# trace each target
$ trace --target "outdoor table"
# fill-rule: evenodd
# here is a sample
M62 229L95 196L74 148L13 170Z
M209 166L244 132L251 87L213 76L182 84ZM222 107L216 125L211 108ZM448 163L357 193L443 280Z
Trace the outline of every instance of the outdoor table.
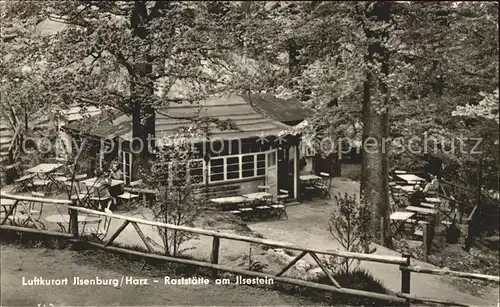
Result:
M405 192L409 193L413 193L414 191L414 186L400 186L401 187L399 188Z
M413 174L396 174L396 176L404 180L404 181L411 182L418 182L425 181L425 179L420 177Z
M414 212L410 212L398 211L399 212L395 212L390 215L391 227L391 236L395 236L398 234L402 235L404 230L404 226L407 220L416 214Z
M421 201L420 206L432 209L435 209L435 204L431 203L422 202Z
M248 202L248 199L242 196L232 196L230 197L225 197L210 199L210 203L211 202L215 204L219 207L223 207L223 209L230 208L227 210L234 210L231 208L234 208L238 206L247 202Z
M86 186L88 190L88 194L90 194L90 189L96 189L96 190L99 196L103 190L103 189L116 186L123 184L125 183L123 182L125 181L112 179L110 185L108 185L108 183L107 179L95 177L84 180L80 182Z
M431 215L436 214L436 210L428 208L419 207L413 206L407 206L405 209L409 211L424 215Z
M92 188L99 188L108 187L107 184L107 180L103 178L94 177L92 178L87 179L80 181L86 186ZM124 184L124 182L125 181L112 179L111 183L109 186L113 187L119 185Z
M300 178L300 180L305 182L309 182L318 180L322 179L322 178L316 175L302 175L298 177Z
M43 163L38 165L27 170L26 171L26 172L34 174L41 180L47 180L53 183L54 183L57 187L58 183L52 175L55 171L63 166L63 164L53 163ZM44 174L45 178L40 177Z
M251 193L242 195L242 196L251 200L261 200L265 198L272 197L273 195L273 194L266 192L254 192L256 193Z
M322 179L322 178L316 175L302 175L300 176L299 177L300 181L304 183L302 187L304 193L307 192L307 195L303 196L306 198L310 200L314 192L315 193L318 192L318 188L316 184L318 182Z
M430 203L440 203L443 201L439 198L435 197L426 197L425 200Z
M53 172L59 168L63 166L63 164L45 163L41 163L43 164L40 164L27 170L27 172L39 174L49 174Z
M52 215L45 217L46 221L58 224L58 225L61 229L62 232L66 232L66 228L65 228L64 224L69 224L70 220L70 215L68 214L55 214L57 215ZM78 223L95 223L99 222L103 220L103 218L99 217L93 217L89 216L79 215L78 218Z

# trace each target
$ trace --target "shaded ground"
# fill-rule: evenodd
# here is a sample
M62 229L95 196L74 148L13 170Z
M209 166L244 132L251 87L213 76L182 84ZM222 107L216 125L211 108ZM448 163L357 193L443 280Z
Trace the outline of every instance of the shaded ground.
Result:
M136 268L105 268L97 261L95 265L87 261L83 261L80 253L63 250L39 249L24 249L8 245L1 245L1 296L0 305L5 306L65 306L121 306L168 305L172 306L187 305L221 305L228 306L245 305L249 306L264 305L289 305L293 306L318 304L275 291L260 288L236 285L205 285L201 286L183 285L168 285L156 284L137 286L129 285L116 288L109 286L22 286L22 277L29 278L36 276L47 278L60 278L78 276L85 278L93 278L97 275L101 278L119 278L123 275L130 276L147 277Z

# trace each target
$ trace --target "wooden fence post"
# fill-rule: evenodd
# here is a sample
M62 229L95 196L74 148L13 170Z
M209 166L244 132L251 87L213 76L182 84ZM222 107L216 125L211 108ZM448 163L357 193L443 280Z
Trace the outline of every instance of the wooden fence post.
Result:
M210 258L210 262L213 264L218 264L219 256L219 250L220 242L220 238L216 236L213 237L212 249ZM217 269L213 269L212 272L212 278L217 278L218 274L218 273Z
M71 240L71 249L74 250L78 249L79 242L79 238L78 215L78 211L72 208L70 210L69 208L70 217L69 226L70 232L73 236ZM75 204L76 200L73 200L73 205Z
M430 249L429 243L430 237L429 239L430 234L429 227L430 226L429 223L424 223L423 226L423 243L424 257L424 261L428 262L428 257Z
M404 270L410 266L411 256L411 255L407 254L403 254L402 257L406 259L406 263L400 265L401 275L401 292L406 294L410 294L410 277L411 272L408 270ZM407 299L406 304L408 306L410 305L410 301L411 300Z

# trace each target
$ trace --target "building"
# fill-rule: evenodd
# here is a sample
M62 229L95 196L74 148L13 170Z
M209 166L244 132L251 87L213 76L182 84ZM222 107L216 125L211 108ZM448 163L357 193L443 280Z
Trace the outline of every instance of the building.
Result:
M164 111L157 111L155 123L157 146L167 146L158 141L167 138L175 136L180 129L190 124L191 119L205 117L226 120L230 119L235 126L227 129L221 129L215 125L210 126L208 135L195 141L201 153L189 163L189 175L200 177L201 185L208 186L219 195L235 195L256 192L259 185L270 186L270 192L276 195L279 189L287 189L292 196L299 195L298 163L293 162L299 160L299 137L289 134L290 126L256 111L249 96L234 96L213 97L196 104L184 103L171 105ZM119 112L109 111L109 115L98 122L91 120L89 128L83 121L74 121L65 126L65 130L74 136L86 136L93 142L89 169L95 169L114 159L118 159L123 171L124 179L127 183L134 179L134 163L135 155L130 151L132 138L132 120L130 116ZM121 144L110 149L111 144ZM279 157L287 158L279 162Z

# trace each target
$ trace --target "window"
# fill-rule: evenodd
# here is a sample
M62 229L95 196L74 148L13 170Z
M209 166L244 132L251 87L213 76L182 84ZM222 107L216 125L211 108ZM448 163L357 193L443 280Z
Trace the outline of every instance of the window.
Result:
M123 176L123 180L127 183L125 184L129 184L131 180L132 168L132 154L121 150L118 151L119 159L119 163L122 168Z
M247 155L242 157L242 169L243 169L242 173L242 177L245 178L252 177L256 174L254 174L255 168L255 164L254 159L255 161L255 155Z
M210 161L210 182L215 182L227 180L232 180L256 177L259 176L264 176L266 171L266 153L248 153L246 154L225 156L212 158ZM275 156L273 153L274 163L276 163Z
M266 171L266 167L265 154L258 154L257 157L257 167L256 165L257 171L257 176L261 176L265 175Z
M239 163L240 158L238 157L228 157L226 160L226 178L229 179L235 179L239 178L240 170L240 161Z
M302 145L300 148L301 152L301 156L305 156L307 157L314 156L316 155L316 151L313 144L309 143L302 143Z
M276 153L273 151L267 153L267 157L268 167L275 166L276 164Z
M218 158L214 159L210 159L210 180L211 182L224 180L224 164L225 158Z

